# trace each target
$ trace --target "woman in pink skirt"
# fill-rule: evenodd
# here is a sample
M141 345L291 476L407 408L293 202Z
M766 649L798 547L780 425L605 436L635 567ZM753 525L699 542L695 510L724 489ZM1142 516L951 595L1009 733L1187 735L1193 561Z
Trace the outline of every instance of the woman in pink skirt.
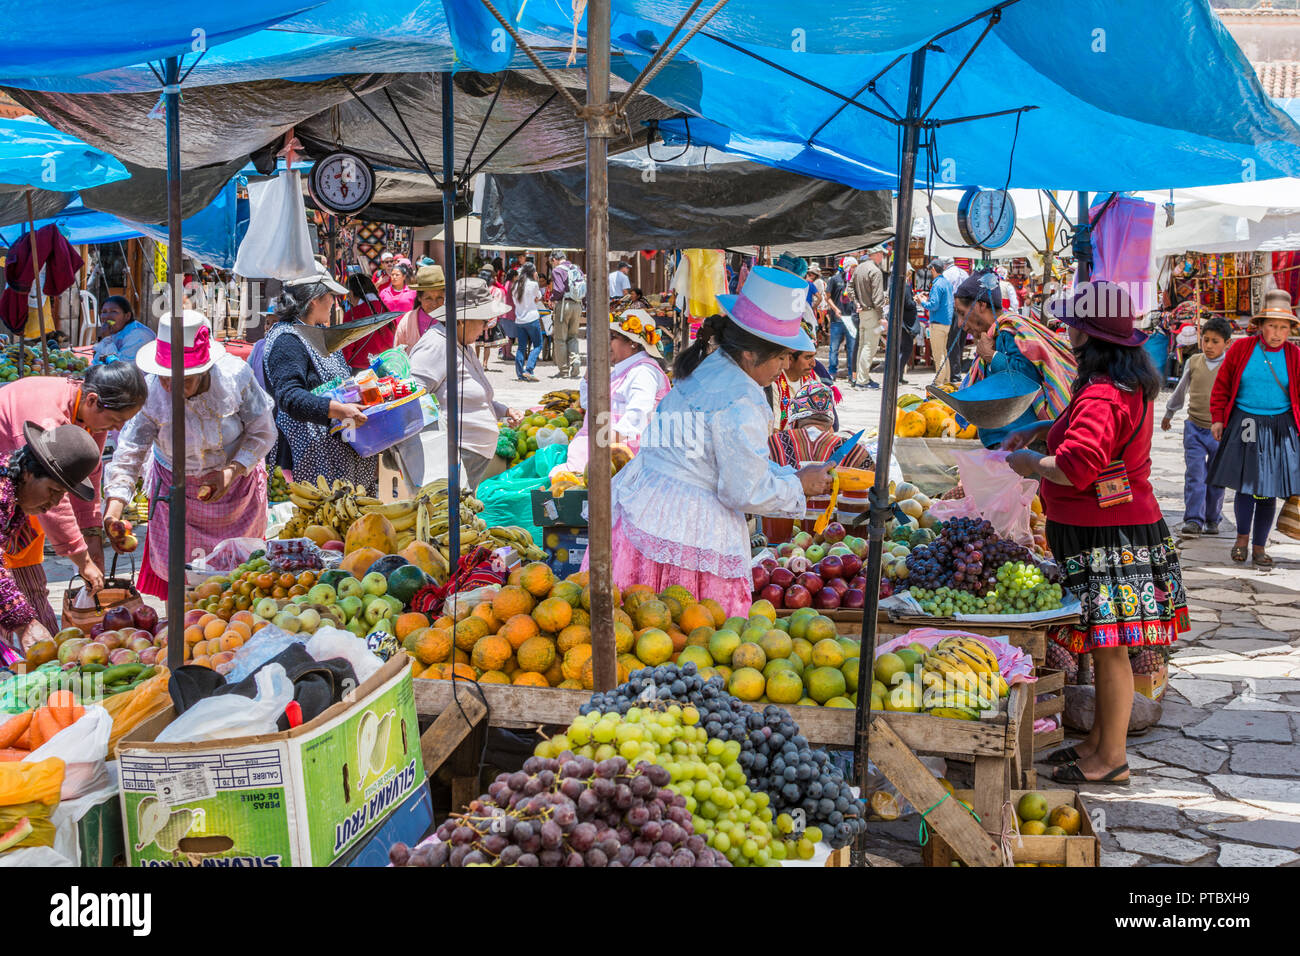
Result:
M763 391L785 369L792 355L815 347L801 326L807 283L788 272L757 266L748 276L740 294L717 297L725 313L706 319L694 344L675 359L675 386L660 403L641 438L640 451L612 482L613 577L620 589L640 583L658 590L677 583L699 598L714 598L732 615L747 614L752 588L747 514L802 518L808 497L829 491L828 465L810 465L797 471L770 461L767 444L773 413Z
M168 557L171 547L183 546L187 561L212 551L221 542L231 538L264 536L267 519L267 480L264 459L277 440L271 399L257 384L248 365L211 340L211 332L204 314L186 309L181 330L174 330L171 314L161 316L157 341L139 351L135 362L148 377L148 395L144 407L122 430L117 450L105 471L105 529L112 538L137 480L148 465L146 484L152 507L137 587L143 592L166 598ZM167 493L173 480L171 348L182 347L184 356L185 433L186 541L169 541ZM174 331L183 333L173 341Z

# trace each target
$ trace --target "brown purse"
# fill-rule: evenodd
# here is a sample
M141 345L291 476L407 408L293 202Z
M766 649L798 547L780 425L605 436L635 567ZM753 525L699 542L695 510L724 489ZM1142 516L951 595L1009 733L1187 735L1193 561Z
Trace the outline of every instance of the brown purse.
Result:
M94 596L95 608L79 608L74 606L76 596L81 593L82 588L73 586L81 575L75 575L70 579L68 587L64 594L60 621L61 627L77 627L85 631L102 621L109 610L119 607L132 611L145 604L134 584L136 573L134 559L132 559L130 577L117 577L117 562L118 554L114 553L112 565L104 585Z

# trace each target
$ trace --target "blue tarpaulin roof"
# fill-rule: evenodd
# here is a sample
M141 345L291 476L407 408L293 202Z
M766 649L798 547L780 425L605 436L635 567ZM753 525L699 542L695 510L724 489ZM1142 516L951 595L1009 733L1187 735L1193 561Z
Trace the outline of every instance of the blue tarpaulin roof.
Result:
M119 160L109 154L99 150L35 117L20 117L12 119L0 119L0 185L29 187L46 191L70 193L128 178L130 174Z
M937 185L1003 185L1100 190L1173 187L1300 175L1300 127L1268 101L1245 57L1204 0L1026 0L1005 4L967 63L957 69L985 30L988 0L879 0L871 5L820 9L769 0L731 0L648 87L648 93L709 123L691 123L692 138L760 161L870 189L896 181L898 128L888 114L904 110L909 53L946 30L927 55L924 102L929 103L952 78L927 118L935 123L926 132ZM8 31L0 40L0 83L35 89L103 92L158 88L143 61L205 44L207 51L187 83L218 83L375 70L499 69L527 64L479 0L425 0L403 6L348 0L233 0L205 8L202 17L160 0L117 0L107 18L98 0L67 0L58 31L31 19L17 0L0 0ZM613 70L630 80L689 6L688 0L613 0ZM562 61L574 36L571 0L528 0L502 0L497 9L543 47L550 62ZM957 123L961 118L1028 106L1034 110L1014 115ZM581 51L586 21L579 21L576 38ZM874 92L863 87L879 73Z

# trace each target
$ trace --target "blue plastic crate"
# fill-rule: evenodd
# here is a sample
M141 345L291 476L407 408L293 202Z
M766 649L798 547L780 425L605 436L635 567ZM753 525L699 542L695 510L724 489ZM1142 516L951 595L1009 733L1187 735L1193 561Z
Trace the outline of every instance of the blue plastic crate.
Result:
M342 434L345 441L363 458L375 455L418 433L424 425L424 415L420 402L425 390L421 389L410 395L366 409L367 421L359 426L336 425L330 431L335 434Z

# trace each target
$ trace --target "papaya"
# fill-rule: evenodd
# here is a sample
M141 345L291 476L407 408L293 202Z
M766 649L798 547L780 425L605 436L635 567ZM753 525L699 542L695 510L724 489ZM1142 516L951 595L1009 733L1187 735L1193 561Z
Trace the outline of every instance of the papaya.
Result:
M394 554L397 550L397 534L391 522L383 515L371 512L360 516L348 529L344 543L345 554L349 554L362 548L373 548L383 554Z

